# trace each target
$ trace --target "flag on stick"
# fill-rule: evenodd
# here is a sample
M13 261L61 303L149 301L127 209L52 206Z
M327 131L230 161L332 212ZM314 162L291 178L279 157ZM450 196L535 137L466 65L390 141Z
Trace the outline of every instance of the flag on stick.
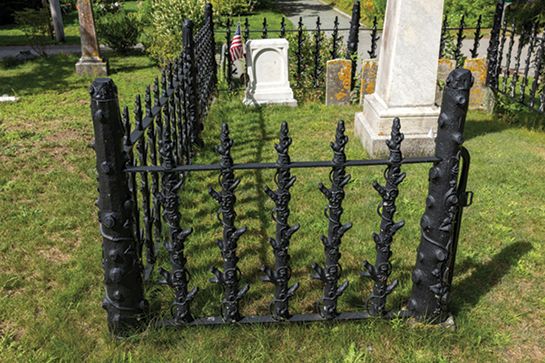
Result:
M230 48L229 50L232 63L233 62L244 58L244 54L243 49L241 33L240 24L238 24L237 29L231 42Z

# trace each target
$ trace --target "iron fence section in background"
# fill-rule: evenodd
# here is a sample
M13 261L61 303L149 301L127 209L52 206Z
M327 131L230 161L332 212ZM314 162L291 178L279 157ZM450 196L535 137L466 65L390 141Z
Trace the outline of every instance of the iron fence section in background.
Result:
M375 17L372 28L360 28L360 1L355 1L349 28L339 28L339 20L336 16L333 23L324 28L319 15L316 19L315 27L311 29L304 27L302 17L300 17L295 29L286 29L286 19L282 17L279 28L270 30L270 22L264 17L261 29L251 29L249 19L245 18L242 25L243 41L259 38L264 39L274 36L291 39L290 49L294 49L296 67L291 70L290 75L296 88L304 88L303 76L307 71L310 75L311 83L305 88L320 89L325 89L325 81L324 72L327 61L341 57L352 60L353 64L352 71L353 87L356 83L356 75L359 41L361 32L369 32L370 40L369 50L366 51L371 59L376 58L380 30L377 26L377 21ZM227 82L230 91L237 88L233 80L233 65L229 53L229 49L233 35L234 21L228 17L225 21L225 28L216 30L217 32L225 34L225 45L223 55L224 66L222 75ZM348 32L348 38L345 45L340 32ZM310 47L310 52L306 50Z
M142 325L150 317L143 280L152 284L155 280L170 287L174 296L170 310L172 317L161 321L160 326L213 325L235 323L264 323L362 319L370 317L412 316L432 322L443 322L448 314L447 301L451 285L456 248L463 207L470 204L470 194L465 190L469 165L469 153L461 146L472 78L470 71L458 69L451 73L446 84L438 130L435 157L403 158L401 151L403 137L398 119L394 120L390 139L387 143L390 158L379 160L347 160L344 150L348 141L343 122L339 122L332 148L332 161L292 161L289 155L290 137L287 123L281 124L279 141L275 148L278 156L277 163L236 164L230 154L233 144L227 124L223 125L217 150L220 160L217 164L195 165L185 155L187 138L183 132L188 124L184 110L197 107L199 98L187 96L187 89L179 89L187 78L186 69L201 71L200 64L194 67L184 64L189 57L181 57L181 65L174 65L163 72L161 87L156 83L153 90L154 102L148 87L144 103L145 113L137 96L135 110L136 128L132 133L127 109L120 115L116 87L111 79L96 79L91 89L93 119L99 188L99 221L103 242L103 263L105 275L106 295L104 302L111 331L118 335ZM271 306L271 315L243 316L239 306L250 286L243 285L237 249L247 228L237 226L236 191L240 181L234 173L242 169L276 169L275 189L266 188L265 192L274 202L275 237L270 240L275 265L264 269L263 281L275 285ZM350 179L347 167L386 165L384 185L373 183L382 200L379 207L380 231L373 236L377 253L375 263L364 261L362 276L373 280L373 289L369 294L367 309L349 312L338 311L338 301L349 284L341 281L341 260L342 238L352 225L342 221L345 187ZM223 233L218 243L223 268L212 267L212 280L224 287L218 316L198 317L191 312L191 303L199 290L191 289L185 244L193 229L181 226L180 194L189 174L206 170L218 172L220 190L210 188L209 194L219 205L218 216ZM289 223L290 188L295 184L294 168L330 168L330 184L317 186L326 200L327 231L322 237L323 261L312 266L311 276L322 282L323 293L317 304L315 313L292 314L288 301L297 292L298 284L290 284L289 244L299 227ZM394 222L399 185L406 176L401 167L408 164L432 162L426 208L422 221L421 243L413 275L413 288L407 311L391 312L386 309L388 296L396 286L396 281L390 281L392 244L395 233L403 226L403 222ZM167 251L169 261L157 261L156 247ZM184 40L191 36L191 22L185 22ZM187 40L184 51L191 51L192 42ZM169 265L158 269L156 277L154 265ZM134 159L133 148L139 156Z
M377 50L382 30L378 26L377 18L375 17L371 28L360 27L361 13L360 1L354 1L349 28L340 28L337 16L332 24L324 27L318 16L314 28L307 28L303 26L303 20L301 16L294 29L287 29L286 24L286 18L282 18L279 27L273 28L268 20L264 17L261 29L251 29L249 18L245 18L241 25L244 42L251 39L275 37L286 38L291 40L290 48L295 48L294 53L296 66L291 69L290 76L295 88L325 89L324 69L327 61L341 57L352 60L352 89L358 84L358 67L363 59L375 59L378 55ZM482 28L482 15L474 26L468 26L463 15L455 27L449 26L449 17L445 15L442 27L439 58L455 59L457 67L463 67L465 59L469 57L476 58L480 55L480 47L483 36L483 31L489 28ZM225 27L215 31L225 35L225 46L223 56L223 76L227 83L230 90L238 89L232 77L234 70L228 51L233 34L233 27L235 23L230 17L223 21ZM360 49L364 34L370 38L368 49ZM473 32L471 47L463 46L469 32ZM310 74L311 82L302 82L306 71ZM345 44L341 32L348 32ZM327 52L322 51L322 47L328 47ZM305 51L310 45L311 51ZM239 89L245 85L241 83Z
M540 113L545 113L545 32L542 28L540 31L535 23L531 28L527 28L515 22L514 18L508 13L502 18L504 11L504 0L498 0L490 44L488 51L488 63L487 84L492 90L505 96L512 100Z

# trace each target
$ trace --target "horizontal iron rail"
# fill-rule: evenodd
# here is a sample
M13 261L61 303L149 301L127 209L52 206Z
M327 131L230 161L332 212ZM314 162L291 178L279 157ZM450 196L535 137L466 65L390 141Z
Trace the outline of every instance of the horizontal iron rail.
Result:
M160 97L158 106L153 106L151 113L151 117L148 115L145 116L142 121L142 129L137 129L133 131L130 136L130 145L126 146L125 151L134 145L142 137L144 133L149 127L153 121L161 112L163 108L171 97L173 96L175 89L179 86L178 81L173 81L173 88L166 88L167 97L162 96Z
M333 321L351 321L368 319L372 317L367 311L362 311L360 312L344 312L340 313L333 319L326 319L317 313L295 314L288 319L284 320L276 320L272 315L254 316L248 316L244 317L239 321L233 323L226 321L220 316L207 317L197 318L189 323L177 324L172 320L160 320L157 325L160 327L174 327L197 326L213 326L239 324L267 324L290 323L332 322ZM392 313L385 318L391 318L399 314Z
M527 102L523 102L517 101L514 96L513 98L509 93L509 92L504 89L500 89L500 87L492 87L492 90L508 98L514 103L521 105L527 109L527 110L538 113L543 113L543 112L539 110L539 104L534 105L536 106L530 106Z
M287 29L283 30L279 29L267 29L267 33L274 32L278 33L282 32L287 33L296 33L300 30L296 29ZM336 29L332 28L321 28L320 31L332 31L336 30L341 31L349 31L351 28L340 28ZM450 31L455 31L459 30L459 27L448 27L444 29ZM264 30L249 30L248 33L257 33L262 34ZM213 32L217 33L221 33L221 34L225 33L227 29L217 29ZM360 28L359 31L373 31L373 28ZM464 27L464 30L476 30L476 27ZM318 29L311 29L305 28L304 31L309 32L313 32ZM376 31L382 32L384 28L377 28ZM492 29L490 28L481 28L481 30Z
M232 167L233 170L247 170L276 169L280 167L288 168L292 169L297 168L317 168L322 167L326 168L335 166L332 161L302 161L298 162L292 162L288 164L280 166L279 164L273 162L267 163L244 163L234 164ZM199 165L194 164L178 166L171 169L167 169L161 166L141 166L127 167L124 171L129 173L148 172L181 172L204 171L214 171L221 170L221 166L218 162L214 164ZM347 167L358 166L372 166L389 165L388 159L373 159L371 160L352 160L346 161L343 165ZM403 159L402 164L413 164L438 162L442 159L435 157L416 157Z

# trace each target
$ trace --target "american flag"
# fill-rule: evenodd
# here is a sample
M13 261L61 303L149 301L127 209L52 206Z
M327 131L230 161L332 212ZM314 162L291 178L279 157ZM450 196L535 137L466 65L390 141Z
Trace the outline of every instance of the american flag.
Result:
M232 40L231 43L229 51L230 51L230 55L231 59L233 62L240 59L243 59L244 57L242 41L241 33L240 24L239 24Z

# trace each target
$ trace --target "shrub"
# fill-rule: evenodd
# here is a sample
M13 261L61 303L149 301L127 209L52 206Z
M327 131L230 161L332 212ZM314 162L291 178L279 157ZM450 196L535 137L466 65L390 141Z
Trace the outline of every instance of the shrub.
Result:
M331 59L331 51L333 43L331 36L326 36L324 32L321 32L320 57L319 67L320 71L317 83L319 87L315 87L314 72L315 32L309 32L305 30L303 33L301 53L302 65L302 70L299 76L299 80L295 77L297 70L298 32L288 33L286 38L289 42L289 70L290 82L294 90L295 96L300 101L307 100L314 101L323 99L325 95L326 62ZM342 39L338 41L338 49L337 51L338 57L343 57L346 52L345 41Z
M182 28L184 19L193 19L196 29L201 25L203 17L204 7L206 0L149 0L148 5L144 4L141 8L142 13L141 17L145 20L144 34L142 39L150 56L162 64L164 64L175 59L180 54L182 47Z
M97 18L97 26L98 34L102 43L110 47L120 53L125 53L137 44L140 30L140 22L136 15L121 10L113 13L108 13L101 15Z
M258 0L210 0L215 10L215 13L222 16L234 16L253 11L254 8Z
M41 56L46 56L45 47L50 42L50 29L51 25L49 9L45 8L39 9L26 9L15 12L15 21L27 38L33 50Z
M94 9L96 13L96 14L101 15L108 13L114 13L119 11L122 10L123 6L123 1L121 0L94 0Z

